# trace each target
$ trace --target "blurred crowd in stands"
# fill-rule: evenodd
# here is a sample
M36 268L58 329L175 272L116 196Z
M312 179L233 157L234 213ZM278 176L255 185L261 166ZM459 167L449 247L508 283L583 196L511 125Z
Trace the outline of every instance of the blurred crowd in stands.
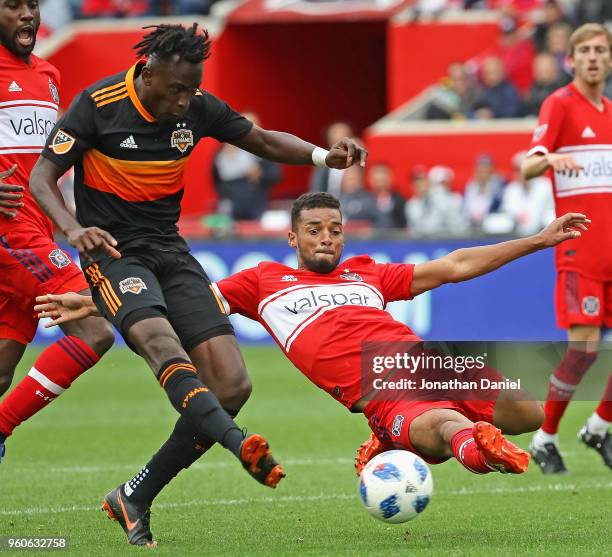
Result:
M383 161L370 161L365 170L357 166L344 170L315 168L312 172L308 190L329 192L340 199L344 219L350 230L382 230L403 229L412 237L444 237L486 234L513 234L526 235L537 231L554 219L554 203L550 179L543 177L527 181L520 176L520 166L526 152L515 153L512 161L513 171L511 176L501 176L496 167L496 162L490 154L482 153L475 159L473 174L466 184L456 183L453 169L439 164L430 168L418 165L412 169L409 177L395 177L392 168ZM231 146L222 146L215 159L213 172L219 200L219 212L237 220L259 220L265 212L269 189L282 178L279 165L260 159ZM343 137L355 135L346 122L336 122L328 127L327 140L329 147ZM409 180L410 188L400 187L402 178ZM402 194L403 190L412 192L407 199ZM257 121L256 115L248 115Z
M567 63L569 40L573 28L586 22L612 23L612 0L579 0L568 2L557 0L491 0L480 2L464 2L471 7L495 7L503 10L499 23L499 36L497 44L482 55L465 63L457 62L449 67L448 74L433 91L426 112L426 119L473 119L512 118L537 114L544 99L555 90L571 82L571 71ZM606 95L612 99L612 76L606 87Z
M49 35L74 20L92 19L105 17L118 18L155 16L192 15L208 15L212 5L220 0L41 0L41 36Z
M490 153L482 153L475 159L472 177L465 183L457 183L452 169L444 165L443 159L434 167L415 166L409 176L394 176L392 168L384 161L369 161L367 168L354 167L344 170L313 168L308 189L312 191L325 191L339 196L345 220L350 229L361 226L363 230L400 230L413 237L445 237L481 234L530 234L542 228L554 218L552 186L547 177L524 181L519 170L525 152L518 152L512 159L513 175L505 176L497 170L497 162ZM572 29L586 22L612 23L612 0L414 0L415 18L435 18L450 10L491 9L500 12L498 42L476 59L452 63L445 77L430 91L424 114L426 120L455 120L509 118L537 115L544 98L573 79L566 59ZM270 189L282 180L282 167L229 145L222 145L214 158L212 173L218 199L217 214L211 217L226 224L238 221L265 224L269 219L274 229L288 226L288 203L269 203ZM49 33L76 19L115 17L206 14L217 0L42 0L42 19ZM348 123L336 122L328 127L327 142L329 147L344 136L356 136ZM612 77L604 93L612 99ZM257 114L245 114L257 124Z

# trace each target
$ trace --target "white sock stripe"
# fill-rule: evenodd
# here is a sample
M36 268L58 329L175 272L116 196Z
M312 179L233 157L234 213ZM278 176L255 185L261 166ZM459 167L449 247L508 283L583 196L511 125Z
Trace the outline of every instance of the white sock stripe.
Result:
M475 470L468 466L464 461L464 450L467 444L468 444L476 441L472 438L464 441L459 448L458 453L460 463L466 468L470 471L475 474L482 474L482 473Z
M574 385L560 381L558 378L551 374L550 379L550 383L558 389L566 391L572 393L576 391L578 385Z
M469 443L475 442L474 438L469 438L463 442L459 448L458 452L459 456L459 460L460 460L463 465L464 463L464 452L465 446Z
M463 466L473 473L476 474L484 474L484 472L480 472L473 469L467 465L464 461L464 452L465 448L468 443L475 442L475 439L471 438L464 441L459 448L458 452L459 456L459 460ZM485 465L492 471L497 471L497 469L491 466L485 461Z
M36 381L44 388L56 395L60 395L66 390L50 380L44 375L35 368L33 366L27 374Z

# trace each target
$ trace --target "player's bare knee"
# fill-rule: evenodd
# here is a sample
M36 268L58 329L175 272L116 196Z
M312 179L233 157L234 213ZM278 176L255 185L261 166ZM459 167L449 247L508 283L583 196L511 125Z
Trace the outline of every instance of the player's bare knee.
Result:
M518 410L519 415L516 434L526 433L535 431L540 428L544 421L545 417L543 406L540 402L533 400L535 401L524 401L520 404L520 408Z
M237 409L241 408L245 404L249 398L252 392L252 383L249 377L245 374L236 382L232 386L232 397L235 405L231 408L237 407Z
M179 339L167 320L160 318L154 318L138 322L131 326L127 333L128 339L155 372L159 371L159 367L165 362L174 358L182 358L189 359L187 354L182 347Z
M252 390L252 384L246 372L243 374L238 374L233 377L229 377L225 382L215 382L211 389L215 394L224 408L234 415L238 412L247 401L251 394Z
M448 457L452 456L452 451L450 445L450 438L461 428L471 426L471 422L460 413L450 409L444 409L436 408L428 411L422 414L413 420L410 427L410 439L412 444L416 449L425 454L436 457Z
M163 363L173 358L178 358L182 357L188 360L188 357L182 348L178 337L167 334L160 334L158 335L151 335L141 341L137 346L139 352L152 366L154 370L159 368Z
M525 391L503 391L498 398L495 405L493 423L502 430L505 434L515 435L535 431L541 426L544 420L544 411L540 402L534 399Z
M81 339L99 356L104 355L113 346L115 338L111 326L103 318L94 318L88 325L83 332Z
M9 388L12 382L13 377L15 369L12 367L0 367L0 396L4 394Z

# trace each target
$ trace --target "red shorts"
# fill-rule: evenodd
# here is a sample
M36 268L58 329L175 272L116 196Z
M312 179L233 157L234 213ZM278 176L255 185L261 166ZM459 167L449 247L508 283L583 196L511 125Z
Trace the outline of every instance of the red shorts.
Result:
M38 321L33 309L36 296L48 293L62 293L72 291L79 292L89 287L78 265L49 238L42 236L36 237L21 235L16 231L0 236L0 339L12 339L24 344L30 343L36 332Z
M612 281L601 281L585 277L574 271L558 271L557 278L555 296L557 323L560 328L566 329L573 325L584 325L612 327Z
M412 421L423 413L436 408L455 410L473 422L482 421L492 423L495 404L495 399L486 400L428 401L411 401L397 400L393 401L373 400L364 408L364 413L368 419L369 426L374 433L382 442L393 445L397 449L407 450L418 455L430 464L440 464L449 458L436 458L419 452L411 443L409 432Z
M443 389L435 391L421 391L417 398L408 394L400 398L396 398L379 396L368 403L363 412L368 419L370 428L383 443L390 444L396 448L410 451L420 456L431 465L449 460L445 458L438 458L420 453L413 445L410 438L410 426L415 418L431 409L452 409L474 422L481 421L492 423L495 404L500 392L499 387L492 388L461 391L447 391ZM465 374L463 379L473 381L478 385L484 380L498 383L504 379L503 375L489 365ZM430 378L435 379L440 373L439 369Z

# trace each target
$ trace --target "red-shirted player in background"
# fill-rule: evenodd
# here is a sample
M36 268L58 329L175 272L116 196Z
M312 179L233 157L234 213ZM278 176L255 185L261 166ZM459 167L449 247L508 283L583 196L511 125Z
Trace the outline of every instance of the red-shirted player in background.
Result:
M53 241L51 222L41 211L28 192L30 172L45 144L47 136L55 124L59 105L58 83L60 74L52 65L32 54L40 21L38 0L0 0L0 171L0 242L0 396L9 388L16 367L36 331L38 320L31 308L35 296L45 293L75 291L87 293L88 287L81 270ZM69 387L74 380L98 361L101 355L111 347L114 338L110 327L104 319L93 317L78 323L69 323L62 327L66 336L46 349L39 357L27 375L3 401L0 413L0 461L4 453L4 442L16 426L40 410Z
M395 320L385 309L388 302L408 299L447 283L465 281L490 272L520 257L580 236L589 221L584 215L572 213L557 219L539 234L494 245L457 250L442 258L421 264L379 264L367 255L352 257L340 263L344 242L342 219L337 199L326 193L307 193L297 199L292 208L292 230L289 234L289 244L297 251L298 269L274 262L264 262L221 280L213 286L228 313L238 313L261 323L294 365L314 383L352 411L365 414L374 433L360 448L356 462L358 472L376 454L392 448L403 448L419 454L429 462L438 463L454 456L467 470L479 474L497 471L520 474L527 469L529 454L502 437L502 433L517 434L533 431L542 424L543 416L541 405L524 392L492 389L483 400L452 400L448 393L440 399L389 396L371 397L377 387L371 382L373 370L362 365L364 343L369 341L417 343L421 340L403 323ZM155 496L184 467L171 457L179 446L179 439L174 434L146 466L149 473L144 475L133 489L148 496L143 502L147 510ZM53 318L52 324L69 322L98 312L90 298L71 294L39 297L39 316ZM485 367L480 377L499 379L500 375ZM194 441L191 435L184 443L186 451ZM180 418L174 431L180 430L185 418Z
M556 248L557 283L556 288L556 307L558 326L568 329L570 345L564 358L551 376L545 408L545 422L531 441L530 452L545 474L567 472L559 451L557 433L560 420L577 386L597 356L602 327L612 327L612 103L603 96L604 86L612 64L612 35L600 24L585 24L574 32L570 40L570 60L574 73L574 82L550 95L543 104L528 156L522 167L523 174L528 180L552 169L557 216L572 211L587 214L592 221L591 232L579 242L571 241ZM612 374L599 405L579 433L579 438L588 446L599 452L607 466L612 468L612 438L608 432L612 419Z

